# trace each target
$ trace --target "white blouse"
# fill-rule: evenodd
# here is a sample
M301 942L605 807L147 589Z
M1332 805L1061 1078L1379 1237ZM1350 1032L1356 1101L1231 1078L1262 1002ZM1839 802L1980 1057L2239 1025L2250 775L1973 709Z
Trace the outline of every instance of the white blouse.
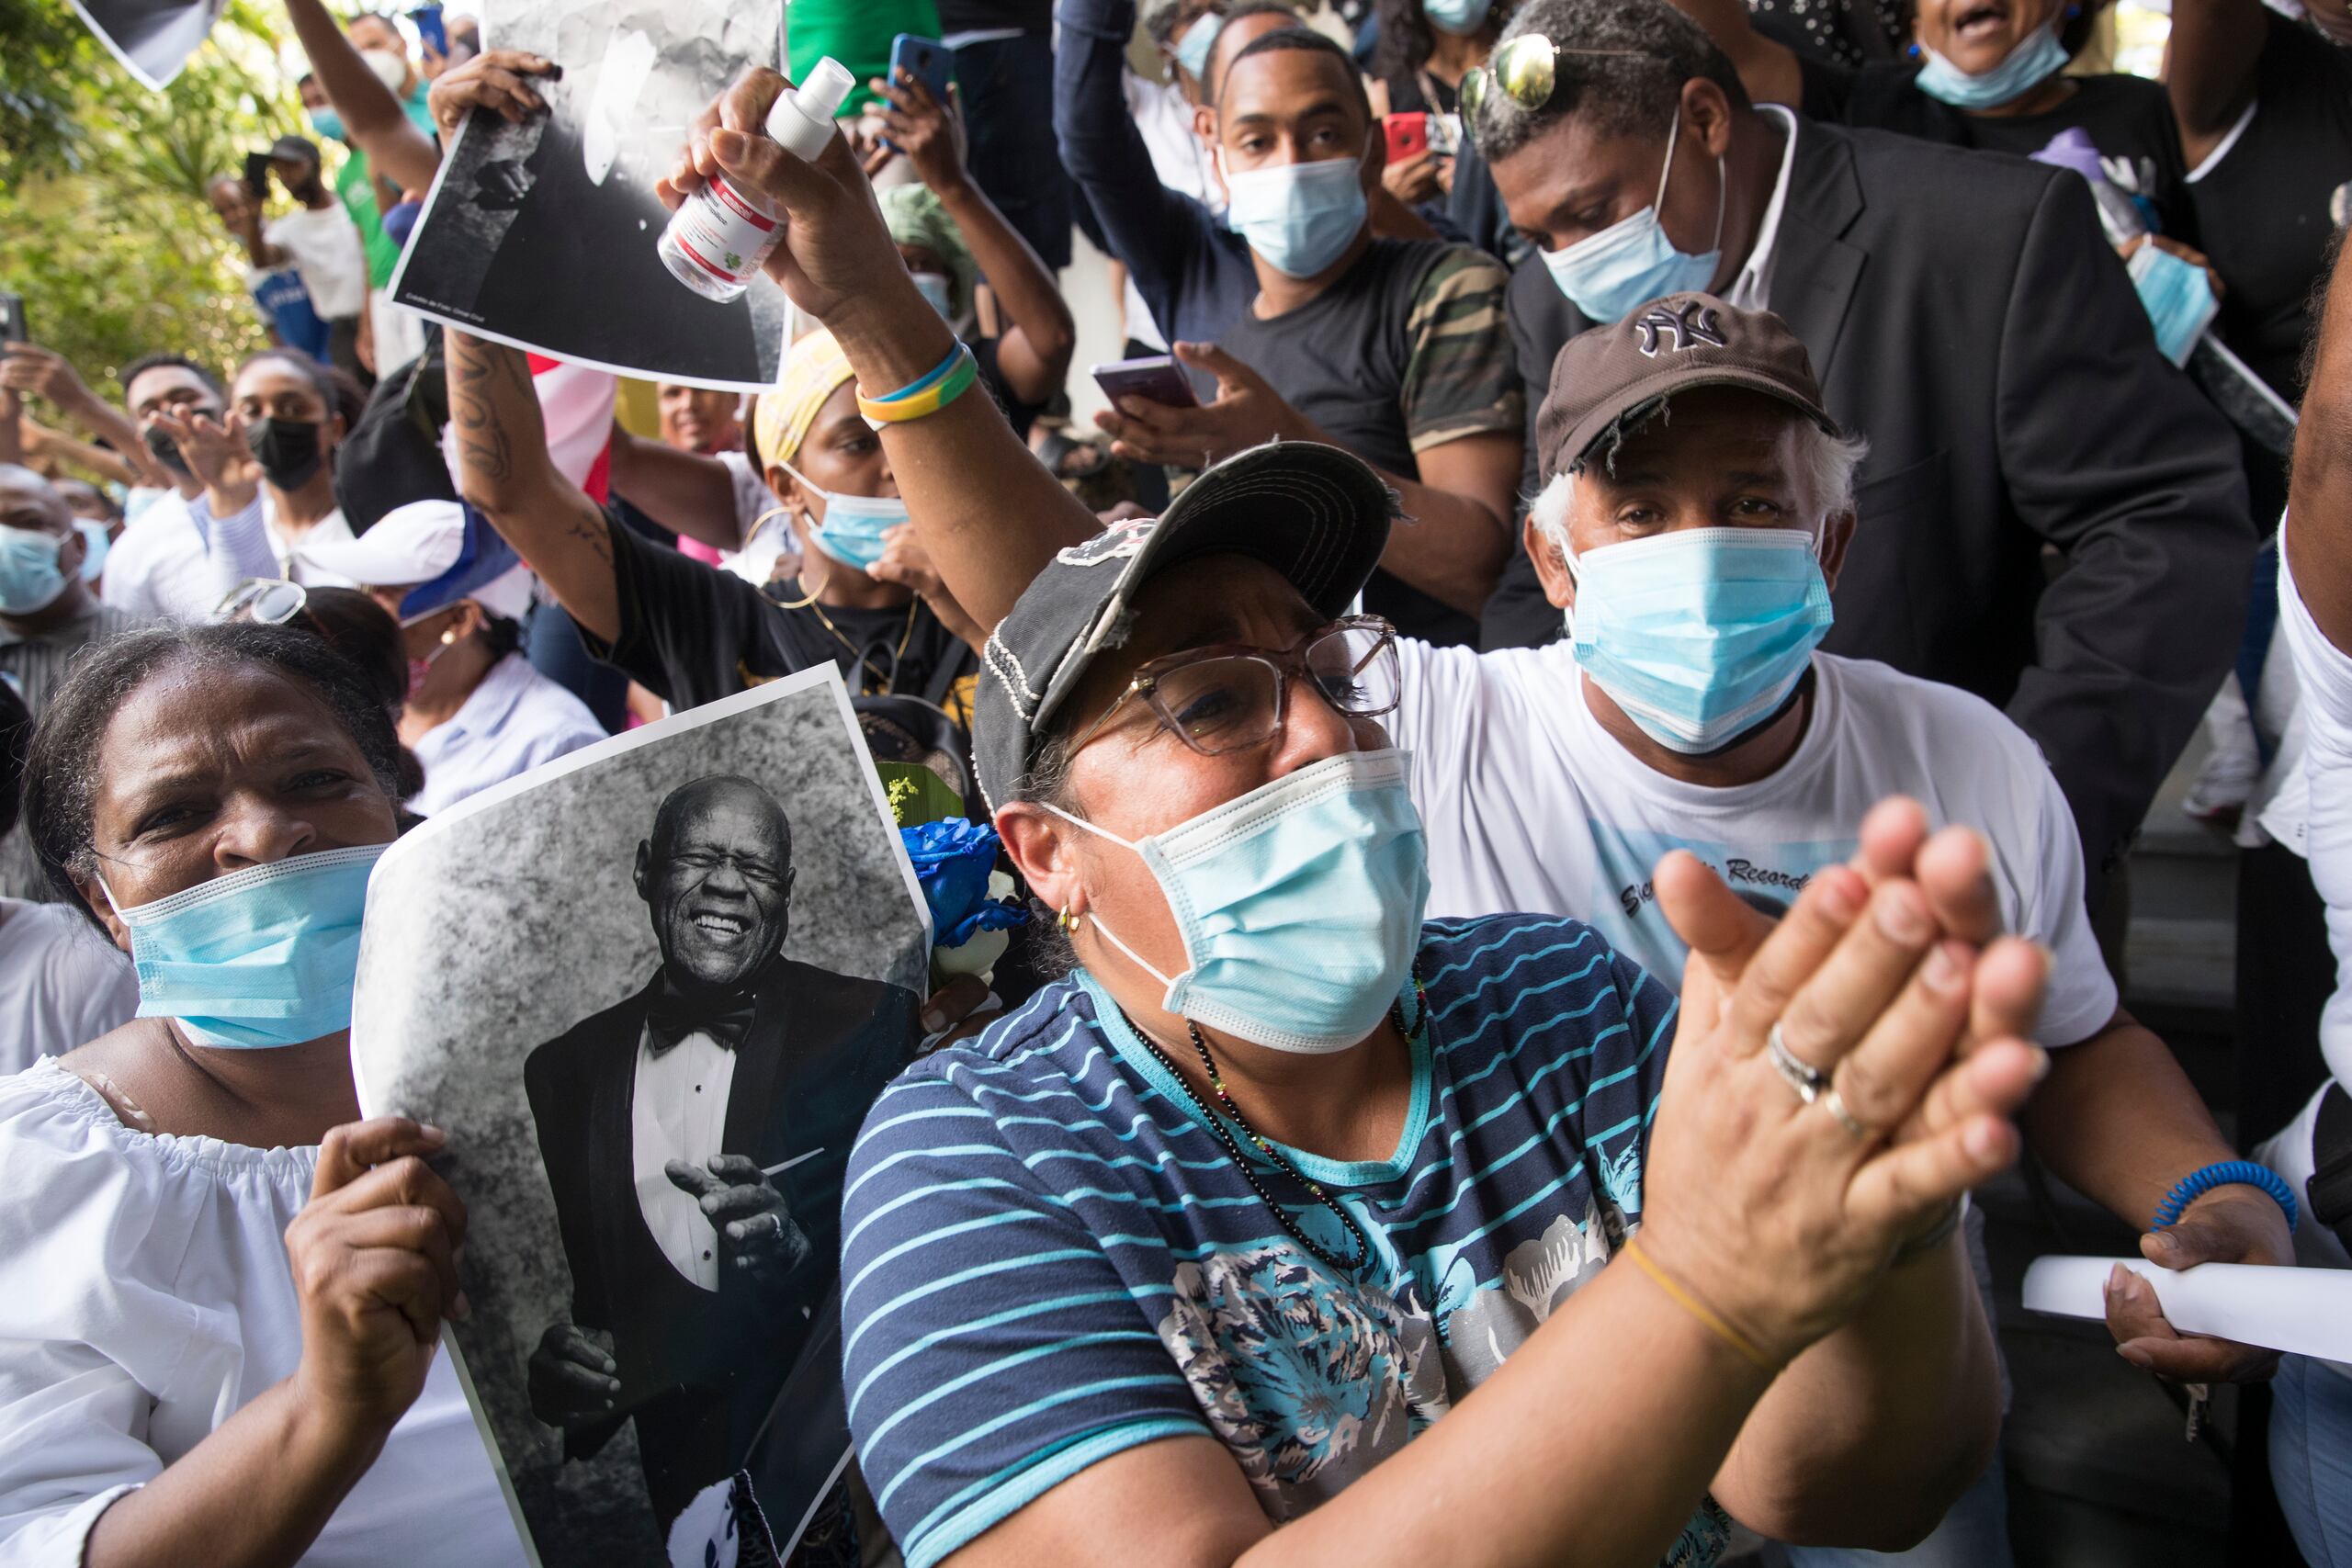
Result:
M301 1340L300 1312L282 1235L311 1189L317 1148L254 1149L206 1137L147 1134L125 1125L94 1089L52 1059L0 1080L0 1561L28 1568L79 1568L88 1534L104 1508L186 1453L246 1403L296 1370ZM431 1562L438 1568L508 1568L527 1561L448 1359L435 1358L422 1394L301 1562L315 1568Z

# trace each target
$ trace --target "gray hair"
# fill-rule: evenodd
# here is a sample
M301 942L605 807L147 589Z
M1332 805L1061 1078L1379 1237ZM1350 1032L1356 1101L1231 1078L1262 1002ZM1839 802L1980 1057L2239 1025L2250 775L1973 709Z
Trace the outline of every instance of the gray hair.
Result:
M1866 437L1826 432L1807 419L1796 425L1798 439L1792 479L1808 525L1819 540L1827 519L1854 510L1854 477L1870 446ZM1577 468L1562 469L1529 504L1529 515L1546 542L1565 558L1569 549L1569 526Z
M1509 157L1550 126L1572 114L1585 113L1605 135L1664 138L1676 117L1682 89L1694 77L1714 82L1736 108L1750 102L1732 62L1698 25L1667 0L1529 0L1506 27L1496 48L1520 36L1541 32L1560 51L1555 62L1554 89L1544 106L1526 110L1499 92L1488 92L1470 130L1481 154L1490 164Z

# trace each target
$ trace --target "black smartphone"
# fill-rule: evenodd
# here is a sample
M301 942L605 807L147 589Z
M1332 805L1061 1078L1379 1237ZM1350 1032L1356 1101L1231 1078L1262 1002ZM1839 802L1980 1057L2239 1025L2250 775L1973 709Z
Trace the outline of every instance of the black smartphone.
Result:
M27 325L25 301L21 294L0 290L0 342L28 343L31 341Z
M1125 398L1136 397L1170 407L1184 408L1199 407L1199 400L1187 371L1170 355L1156 355L1092 366L1090 372L1114 407Z
M268 196L268 186L271 165L269 154L266 152L248 152L244 160L244 184L249 194L258 202L266 202Z

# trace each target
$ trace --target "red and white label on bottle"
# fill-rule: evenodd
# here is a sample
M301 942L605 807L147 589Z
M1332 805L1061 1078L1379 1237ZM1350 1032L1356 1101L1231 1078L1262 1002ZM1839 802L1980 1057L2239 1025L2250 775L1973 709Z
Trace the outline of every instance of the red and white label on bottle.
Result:
M684 254L715 276L741 284L754 275L783 235L778 219L769 216L722 178L712 179L676 210L669 232Z

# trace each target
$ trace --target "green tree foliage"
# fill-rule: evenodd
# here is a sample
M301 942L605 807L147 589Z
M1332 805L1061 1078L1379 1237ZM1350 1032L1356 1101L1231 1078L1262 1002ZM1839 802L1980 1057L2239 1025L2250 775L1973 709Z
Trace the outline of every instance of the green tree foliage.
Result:
M209 179L242 173L243 156L282 132L302 130L299 101L277 62L273 32L254 0L232 0L206 43L164 93L152 93L129 74L62 0L0 0L0 288L24 294L32 335L68 356L95 386L141 352L171 347L223 366L266 342L243 282L242 258L205 201Z

